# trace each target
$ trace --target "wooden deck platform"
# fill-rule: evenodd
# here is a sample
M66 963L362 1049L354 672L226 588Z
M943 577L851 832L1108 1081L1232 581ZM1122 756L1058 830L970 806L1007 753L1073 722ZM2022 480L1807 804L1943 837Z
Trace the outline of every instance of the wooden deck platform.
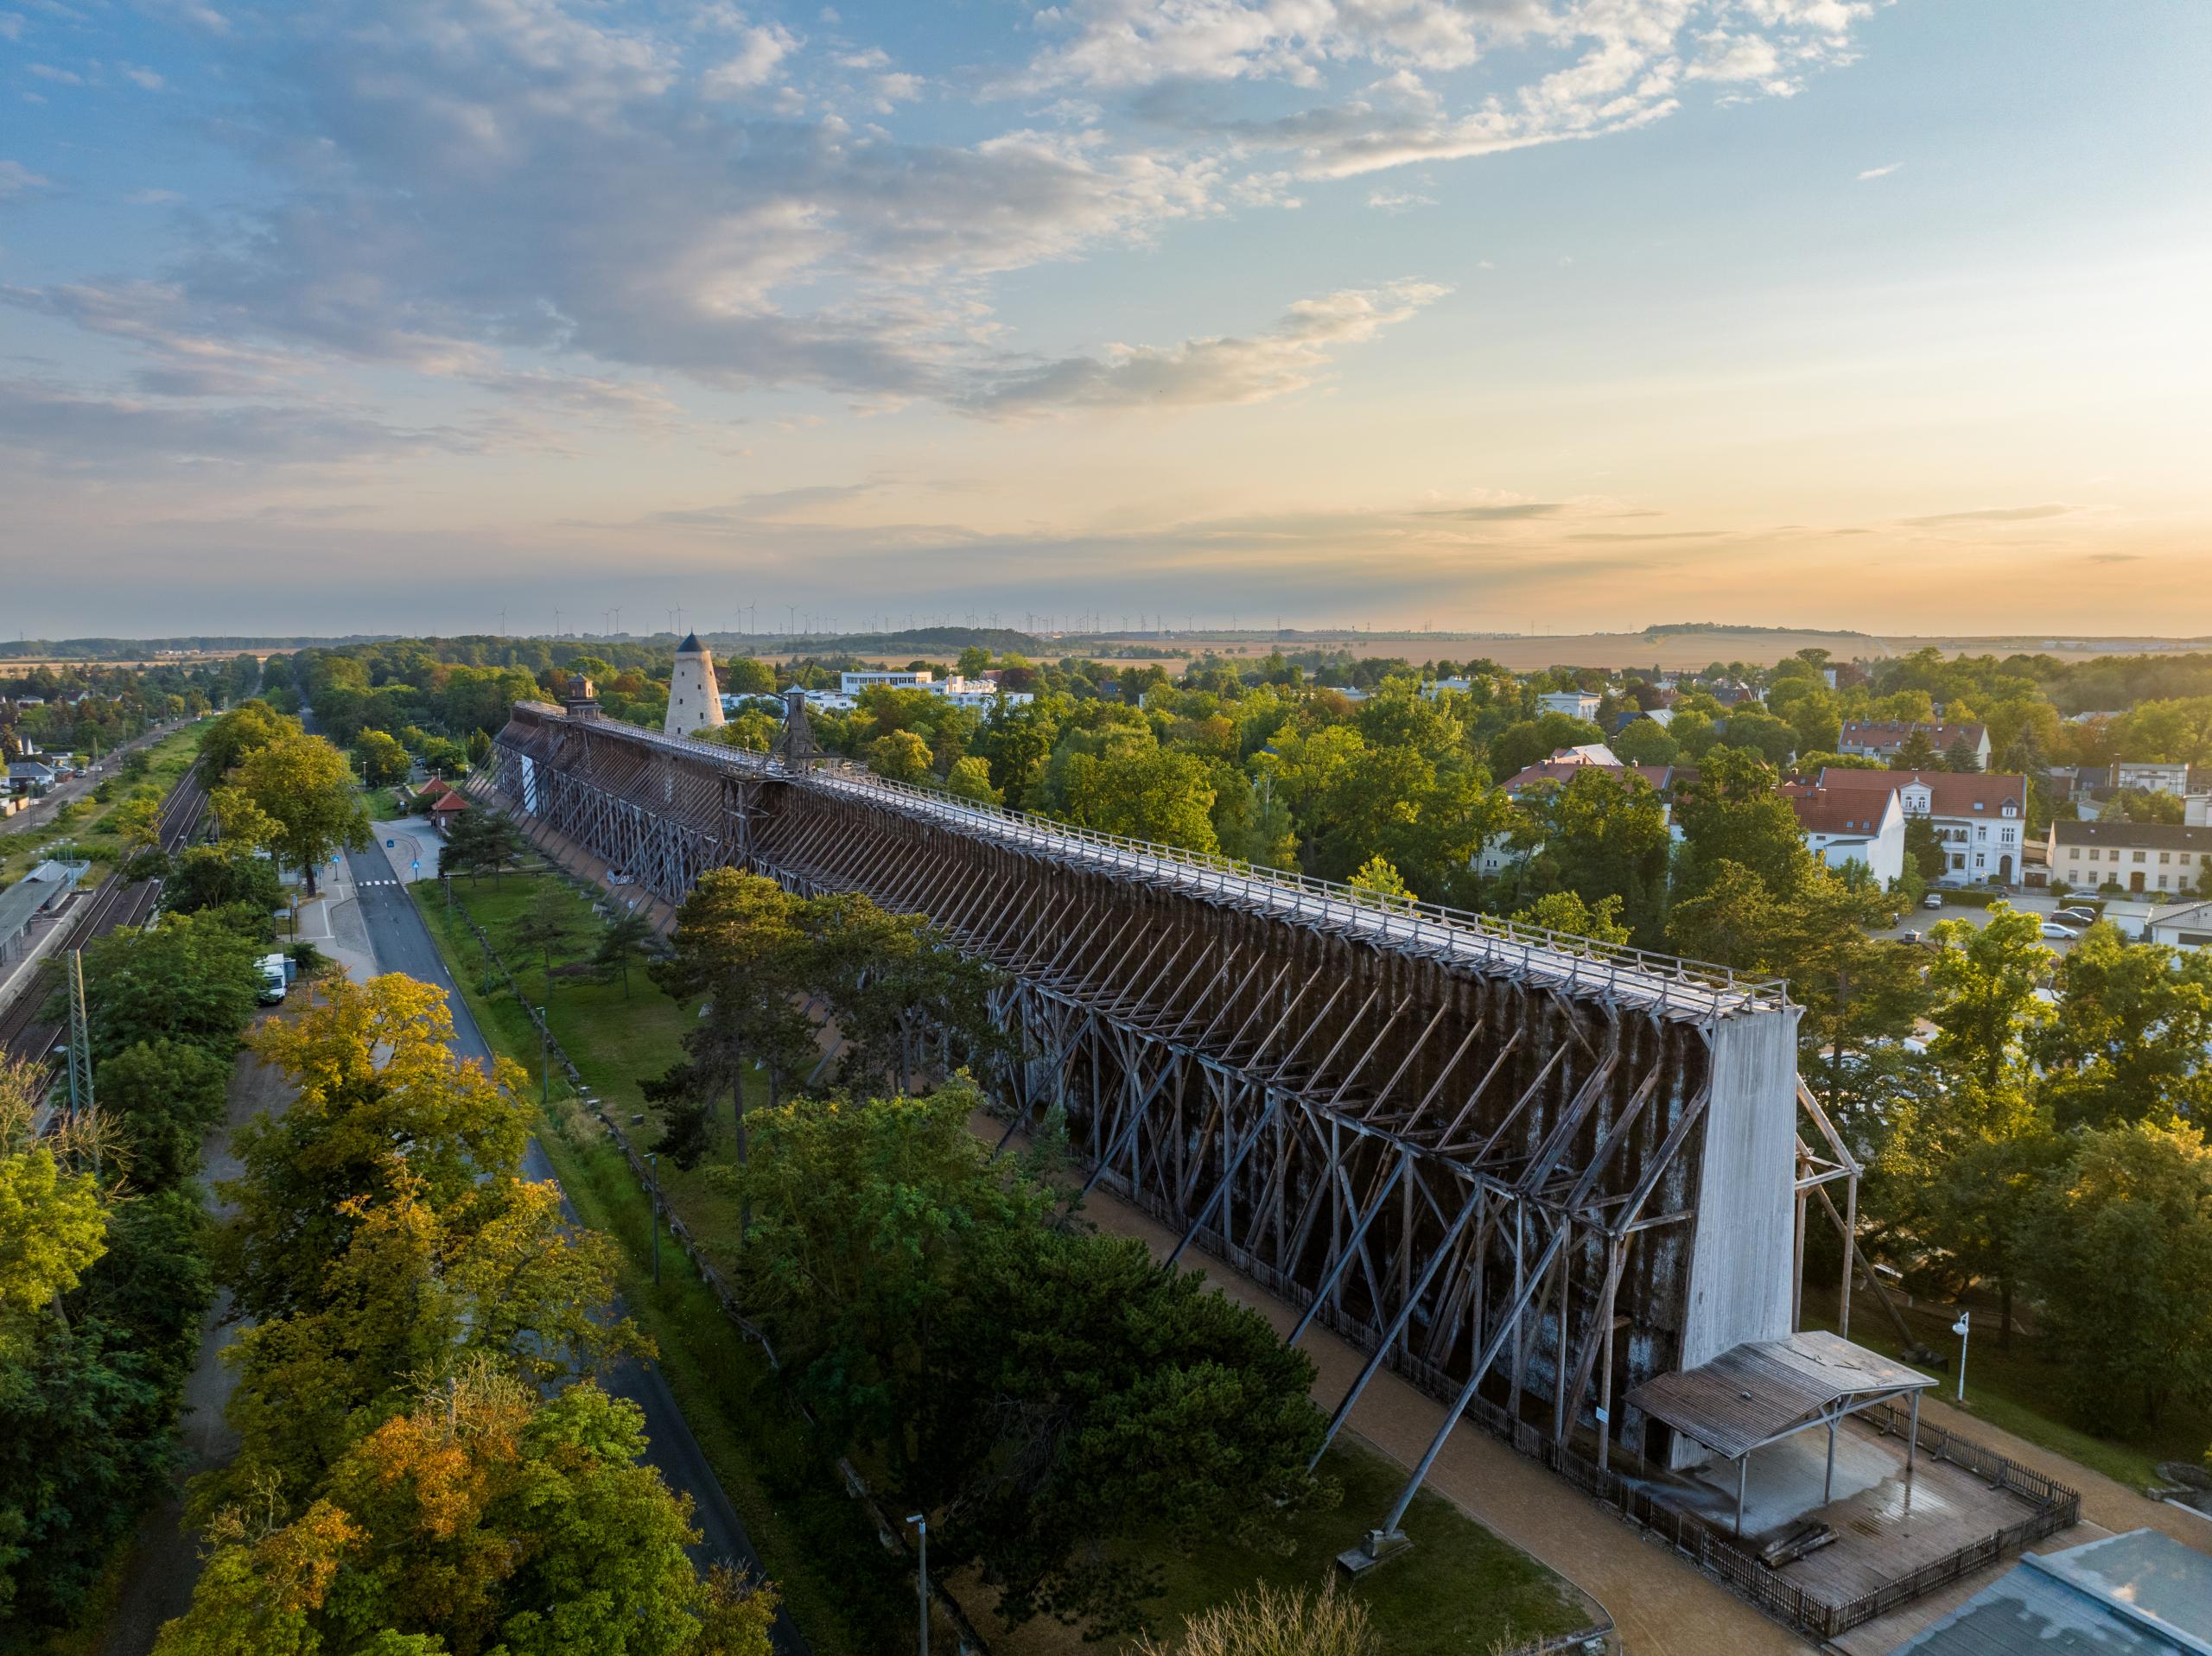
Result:
M1828 1438L1824 1431L1810 1431L1753 1451L1749 1469L1744 1539L1756 1547L1809 1520L1829 1526L1836 1539L1775 1572L1781 1578L1821 1602L1840 1604L1857 1598L2027 1519L2036 1509L2029 1501L1960 1466L1923 1453L1908 1477L1904 1442L1848 1418L1837 1431L1834 1499L1823 1503ZM1680 1502L1724 1531L1732 1527L1737 1493L1732 1468L1724 1462L1694 1473Z

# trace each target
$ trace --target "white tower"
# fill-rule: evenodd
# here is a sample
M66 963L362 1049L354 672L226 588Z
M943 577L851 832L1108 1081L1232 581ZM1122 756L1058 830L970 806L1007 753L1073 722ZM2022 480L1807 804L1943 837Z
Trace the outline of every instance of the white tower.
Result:
M720 727L724 722L718 685L710 653L692 633L687 635L677 650L664 726L665 734L687 737L703 728Z

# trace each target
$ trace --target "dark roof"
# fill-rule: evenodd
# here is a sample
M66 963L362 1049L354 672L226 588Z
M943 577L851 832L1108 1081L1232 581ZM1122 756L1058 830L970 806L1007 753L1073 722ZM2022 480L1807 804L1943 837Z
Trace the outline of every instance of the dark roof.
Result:
M2040 1656L2156 1656L2212 1649L2212 1558L2157 1531L2145 1528L2107 1537L2061 1551L2024 1558L2010 1572L1899 1647L1896 1656L2010 1656L2030 1650Z
M677 648L677 654L693 654L702 653L702 648L695 631L688 633Z
M2056 845L2116 845L2132 848L2212 850L2212 826L2155 823L2057 821L2053 823Z
M1822 1330L1807 1330L1772 1341L1741 1343L1696 1368L1658 1375L1629 1393L1630 1405L1731 1460L1800 1428L1820 1422L1837 1403L1851 1398L1867 1399L1935 1386L1936 1379Z
M1670 793L1676 787L1694 778L1697 773L1694 767L1655 765L1610 765L1586 762L1553 759L1529 765L1506 780L1503 785L1509 795L1516 795L1534 784L1550 783L1563 785L1584 770L1599 770L1616 777L1630 771L1662 795Z

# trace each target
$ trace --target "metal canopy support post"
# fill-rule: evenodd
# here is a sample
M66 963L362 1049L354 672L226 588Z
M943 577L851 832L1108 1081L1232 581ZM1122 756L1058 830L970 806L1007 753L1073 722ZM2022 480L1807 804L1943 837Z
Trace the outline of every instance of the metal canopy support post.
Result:
M1751 1451L1747 1450L1738 1459L1738 1485L1734 1520L1734 1532L1739 1539L1742 1535L1747 1491L1748 1461Z
M1916 1389L1910 1395L1907 1470L1908 1479L1911 1476L1916 1465L1919 1416L1919 1391Z
M1824 1486L1823 1506L1833 1501L1833 1489L1838 1420L1832 1417L1827 1423L1827 1441L1826 1470Z

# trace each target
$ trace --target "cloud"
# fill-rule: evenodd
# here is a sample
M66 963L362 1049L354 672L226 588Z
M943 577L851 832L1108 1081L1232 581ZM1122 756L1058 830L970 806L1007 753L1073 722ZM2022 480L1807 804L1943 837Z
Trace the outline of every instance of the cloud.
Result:
M184 199L179 192L163 188L143 188L126 193L122 199L127 205L144 206L168 205Z
M1210 336L1166 347L1116 345L1096 356L1076 356L986 377L960 403L967 411L992 418L1067 409L1168 408L1268 401L1304 389L1317 381L1341 346L1369 341L1385 327L1404 320L1450 290L1433 284L1407 281L1373 290L1346 289L1295 304L1274 327L1250 338Z
M1858 181L1866 181L1888 176L1896 173L1904 166L1904 162L1898 162L1872 168L1859 172L1856 176Z
M153 283L128 274L54 291L49 312L143 351L139 386L180 397L283 397L301 376L365 366L469 383L542 412L658 422L674 417L658 384L677 377L721 390L787 386L834 393L870 410L923 400L995 418L1050 409L1262 402L1313 384L1343 347L1430 301L1415 285L1337 293L1310 305L1353 304L1345 315L1293 313L1271 330L1044 360L1008 352L992 308L1002 277L1039 266L1155 243L1179 223L1300 204L1299 183L1624 130L1666 117L1697 73L1722 87L1776 90L1849 54L1849 31L1868 7L1836 0L1071 0L1037 16L1043 40L1014 74L968 79L963 142L906 137L887 128L931 86L827 18L818 54L792 29L722 0L677 14L564 0L321 0L268 10L216 44L227 108L218 132L261 181L178 225L184 249ZM143 0L198 29L221 33L227 21L194 0ZM1503 89L1470 104L1457 73L1495 58ZM1429 194L1377 187L1367 198L1382 213L1428 205ZM1020 92L1022 125L992 125L991 94ZM1265 116L1225 96L1263 81ZM33 187L20 166L0 193Z
M266 469L271 467L341 465L410 453L447 452L480 446L477 439L451 429L407 431L359 415L309 405L212 409L173 406L142 399L100 397L37 382L0 380L0 450L8 453L10 464L72 473L118 473L143 482L147 466Z
M884 401L963 394L988 319L988 282L1002 273L1153 238L1168 222L1219 212L1215 162L1115 149L1090 134L1011 130L969 145L912 143L828 115L803 120L729 111L718 95L774 67L791 36L748 23L739 56L689 68L684 42L549 1L461 0L431 16L357 0L334 0L309 14L282 11L238 48L232 66L252 117L229 128L279 173L270 206L187 226L195 241L161 284L174 295L164 333L242 341L436 374L482 352L580 354L606 369L677 373L721 388L796 384ZM132 283L86 284L123 299Z
M58 84L79 86L86 85L84 77L74 72L42 62L32 62L28 67L29 73L35 76Z
M1370 207L1393 213L1402 213L1416 206L1436 206L1435 199L1428 195L1378 187L1370 192L1367 203Z
M2087 562L2099 564L2119 564L2142 561L2139 555L2109 552L2088 555L2082 561Z
M1422 517L1449 519L1473 523L1523 521L1552 517L1568 510L1566 502L1517 502L1422 510L1414 515Z
M44 175L33 172L21 163L11 160L0 159L0 201L35 190L51 187L52 181Z
M725 96L762 86L774 78L778 67L798 44L796 38L779 25L749 26L744 32L739 52L708 73L702 83L710 96Z
M25 21L22 15L15 13L0 13L0 38L12 41L20 39Z
M1980 523L2005 523L2045 519L2069 515L2079 509L2071 506L2049 504L1966 511L1901 519L1903 525L1918 528L1942 527Z
M126 78L145 91L158 92L164 90L167 83L162 75L150 68L120 63L118 67Z
M1036 55L1013 86L1029 92L1068 86L1127 91L1144 117L1241 146L1294 149L1306 176L1344 177L1414 162L1475 157L1538 144L1626 131L1673 114L1685 83L1712 83L1724 101L1794 94L1812 73L1852 61L1851 29L1874 9L1868 0L1185 0L1169 7L1132 0L1076 0L1042 15L1065 37ZM1454 110L1414 73L1463 69L1502 45L1516 46L1519 84ZM1224 96L1231 83L1254 79L1315 96L1294 112L1254 121ZM1332 93L1332 70L1355 61L1392 71L1353 97Z

